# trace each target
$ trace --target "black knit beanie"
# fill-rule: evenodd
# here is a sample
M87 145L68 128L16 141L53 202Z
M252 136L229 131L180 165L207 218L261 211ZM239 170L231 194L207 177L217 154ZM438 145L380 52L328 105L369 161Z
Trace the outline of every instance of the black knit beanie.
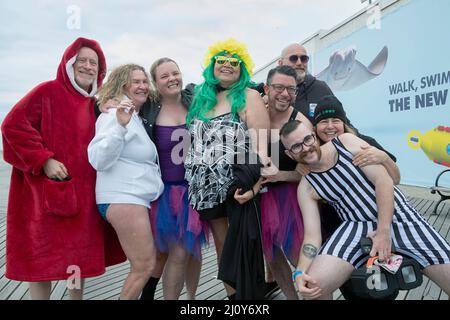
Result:
M337 118L341 119L344 123L348 123L348 118L347 120L346 114L343 108L342 103L334 96L330 95L324 97L320 100L319 100L315 109L313 120L313 125L315 126L322 120L330 118Z

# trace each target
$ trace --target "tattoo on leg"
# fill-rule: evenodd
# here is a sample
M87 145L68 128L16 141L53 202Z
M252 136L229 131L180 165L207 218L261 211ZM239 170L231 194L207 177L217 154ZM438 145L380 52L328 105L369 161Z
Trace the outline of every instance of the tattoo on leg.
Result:
M305 244L303 247L303 253L304 253L306 257L313 259L317 254L318 249L313 245L311 244Z

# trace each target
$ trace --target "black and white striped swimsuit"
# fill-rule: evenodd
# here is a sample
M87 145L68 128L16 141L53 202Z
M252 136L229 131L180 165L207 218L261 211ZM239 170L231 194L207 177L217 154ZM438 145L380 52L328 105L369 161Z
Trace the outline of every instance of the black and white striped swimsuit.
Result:
M320 197L332 205L343 222L328 240L321 248L318 254L336 256L350 263L356 268L362 265L367 260L367 256L361 251L359 243L361 238L377 228L377 211L375 187L365 175L360 168L352 164L352 153L345 148L337 137L331 141L339 153L337 163L327 171L318 173L312 172L305 176ZM405 196L398 188L394 186L394 212L391 230L391 237L398 253L408 256L414 259L424 267L431 265L450 263L450 246L442 236L428 224L408 202Z

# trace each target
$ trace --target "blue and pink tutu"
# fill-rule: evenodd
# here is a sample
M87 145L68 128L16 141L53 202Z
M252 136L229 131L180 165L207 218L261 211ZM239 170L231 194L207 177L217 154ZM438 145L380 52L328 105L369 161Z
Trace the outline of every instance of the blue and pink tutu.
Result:
M262 244L265 257L268 261L272 261L275 247L281 248L290 261L297 263L298 260L300 247L303 241L304 234L304 230L301 212L297 200L297 192L298 182L289 182L285 183L276 183L267 185L268 191L261 194L261 214L262 236Z
M198 212L193 209L188 203L188 186L186 181L180 182L164 182L164 193L155 201L151 203L151 220L152 230L156 247L159 251L167 253L172 245L178 244L184 247L188 253L200 259L202 246L207 243L209 231L208 224L200 220Z

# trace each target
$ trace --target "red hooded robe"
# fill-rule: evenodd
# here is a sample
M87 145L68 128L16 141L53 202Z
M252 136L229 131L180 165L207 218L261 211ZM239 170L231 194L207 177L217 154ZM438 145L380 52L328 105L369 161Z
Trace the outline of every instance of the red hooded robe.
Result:
M78 266L82 278L96 276L104 273L106 266L124 261L125 257L111 228L101 218L96 208L95 195L96 172L88 162L87 147L95 133L95 116L93 107L96 99L91 96L83 95L75 89L66 70L73 72L72 64L81 47L89 47L97 53L99 61L99 70L97 80L97 87L101 86L106 73L106 64L104 55L97 41L79 38L66 49L58 69L56 80L46 82L37 86L16 104L5 118L2 125L4 159L13 166L10 187L7 216L6 261L6 278L22 281L45 281L66 279L74 274L67 270L69 266ZM68 181L58 182L48 179L43 170L43 165L50 157L63 163L72 179Z

